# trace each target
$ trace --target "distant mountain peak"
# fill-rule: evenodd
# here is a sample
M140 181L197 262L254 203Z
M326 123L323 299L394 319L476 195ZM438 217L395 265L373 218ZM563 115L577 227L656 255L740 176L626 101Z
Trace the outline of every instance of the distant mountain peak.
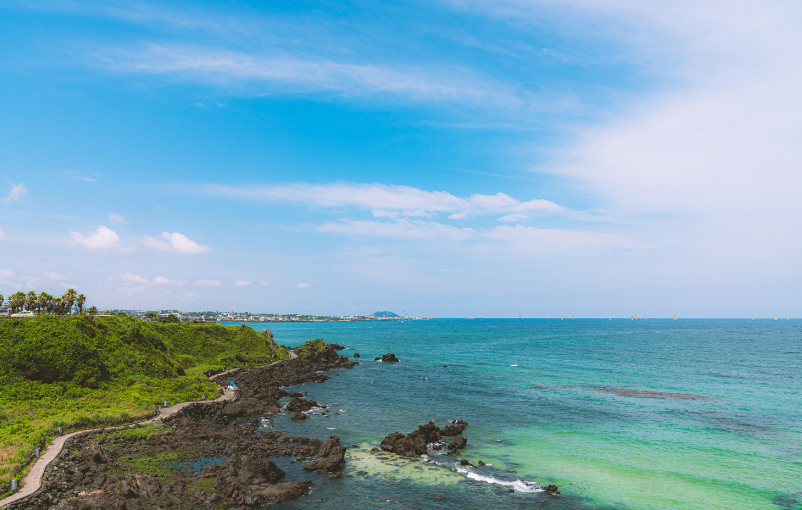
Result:
M371 316L376 317L399 317L401 316L393 312L387 311L378 311L372 314L371 315Z

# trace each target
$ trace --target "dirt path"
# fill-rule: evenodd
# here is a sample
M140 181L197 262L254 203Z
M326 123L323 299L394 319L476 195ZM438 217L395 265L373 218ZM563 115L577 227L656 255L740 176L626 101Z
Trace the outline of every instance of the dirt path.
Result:
M46 467L58 456L67 440L72 437L81 434L86 434L102 430L111 431L122 429L136 425L141 425L164 419L175 414L190 404L205 404L222 402L234 399L236 391L225 388L223 395L214 400L188 401L161 408L158 415L153 418L116 427L90 429L73 432L56 438L46 448L29 472L21 481L21 486L18 491L0 501L0 509L11 503L18 501L35 493L41 486L41 480ZM236 368L216 375L231 375L240 370ZM263 366L272 366L285 361L287 359L274 362ZM290 359L294 359L299 356L290 350Z

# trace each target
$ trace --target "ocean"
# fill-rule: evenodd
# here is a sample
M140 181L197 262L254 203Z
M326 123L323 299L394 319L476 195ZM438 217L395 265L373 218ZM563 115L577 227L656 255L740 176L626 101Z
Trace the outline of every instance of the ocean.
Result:
M264 426L324 439L335 432L348 447L344 477L336 480L303 472L299 463L280 460L289 480L311 479L317 484L311 495L273 508L358 509L390 505L394 508L709 509L802 509L802 322L781 320L440 319L432 321L316 323L248 323L252 328L272 328L276 341L294 347L317 337L346 346L343 355L361 354L359 367L330 373L331 381L295 387L336 413L326 417L314 412L307 421L291 422L285 414L264 420ZM431 419L440 426L453 419L467 420L468 447L456 459L438 451L427 458L406 458L370 452L390 432L408 433ZM563 495L554 498L535 487L555 483ZM393 351L401 363L379 363L373 357ZM477 468L457 466L460 458L467 458Z

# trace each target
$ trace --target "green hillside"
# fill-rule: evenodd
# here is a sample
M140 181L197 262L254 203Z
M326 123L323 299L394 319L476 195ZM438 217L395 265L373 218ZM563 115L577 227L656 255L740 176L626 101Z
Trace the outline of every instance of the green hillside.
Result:
M374 313L371 315L374 317L400 317L399 315L393 312L387 311L378 311Z
M0 319L0 347L4 360L0 368L0 484L20 475L14 469L42 441L55 434L58 426L82 423L78 428L89 428L108 419L124 419L153 412L156 403L199 400L204 393L213 399L218 387L207 379L203 372L211 369L220 370L250 364L263 364L290 356L266 335L246 326L225 326L214 324L181 324L145 322L133 317L42 316L28 319Z

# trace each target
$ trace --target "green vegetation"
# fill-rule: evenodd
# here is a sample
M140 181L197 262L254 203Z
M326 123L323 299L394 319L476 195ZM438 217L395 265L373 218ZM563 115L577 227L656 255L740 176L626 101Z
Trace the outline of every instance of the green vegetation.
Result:
M310 340L306 342L301 346L293 349L296 354L300 357L304 357L308 355L316 353L323 349L326 345L325 340L321 339L314 340Z
M377 311L370 316L375 317L381 317L394 318L398 318L401 317L397 314L393 312L387 311Z
M14 468L28 458L34 448L57 434L57 428L90 428L116 421L131 421L154 410L157 403L200 400L202 393L213 399L218 389L203 373L209 370L218 371L240 366L262 364L289 357L285 349L277 347L272 337L246 326L239 327L205 324L148 322L124 315L109 317L43 315L35 318L0 320L0 348L5 360L0 370L0 485L17 475ZM147 432L124 431L133 435Z

